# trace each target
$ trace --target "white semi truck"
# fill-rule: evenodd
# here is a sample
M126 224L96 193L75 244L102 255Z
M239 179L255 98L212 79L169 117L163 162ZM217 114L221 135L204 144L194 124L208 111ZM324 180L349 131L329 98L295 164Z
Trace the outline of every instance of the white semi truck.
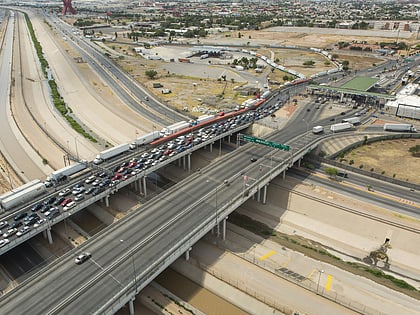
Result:
M46 192L47 189L44 183L40 182L36 184L19 191L1 200L0 205L1 203L1 208L6 211L23 204L41 195Z
M190 127L190 123L186 121L182 121L166 127L161 130L160 135L160 136L165 137L163 136L168 136L172 134L187 128Z
M160 132L158 131L154 131L142 136L141 136L137 138L130 144L129 148L132 150L136 149L138 147L149 143L159 138L160 138Z
M331 124L330 130L333 132L349 131L354 129L354 125L348 122L343 122L345 123L339 123L332 125Z
M112 158L125 152L129 150L129 148L130 144L126 143L124 143L108 149L99 153L93 161L94 164L100 164L106 160Z
M361 121L360 117L349 117L351 118L346 118L341 121L344 122L348 122L354 125L357 125L361 123Z
M86 164L80 163L76 163L55 171L48 176L46 180L46 185L48 186L54 183L67 179L67 177L77 173L87 168Z
M383 127L384 132L385 131L404 132L415 132L417 131L415 127L413 125L409 124L401 124L385 123Z

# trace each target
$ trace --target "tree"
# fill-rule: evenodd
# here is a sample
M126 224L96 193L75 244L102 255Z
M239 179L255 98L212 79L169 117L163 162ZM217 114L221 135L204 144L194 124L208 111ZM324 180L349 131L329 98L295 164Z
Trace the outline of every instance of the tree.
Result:
M157 71L153 70L147 70L145 73L147 77L151 78L149 79L154 79L156 77L157 73Z
M417 145L409 148L409 152L415 157L420 157L420 145Z
M337 176L338 172L339 171L335 168L333 167L329 167L325 169L325 173L331 177L335 178Z
M312 66L316 63L312 60L306 60L308 61L304 61L303 64L305 66Z

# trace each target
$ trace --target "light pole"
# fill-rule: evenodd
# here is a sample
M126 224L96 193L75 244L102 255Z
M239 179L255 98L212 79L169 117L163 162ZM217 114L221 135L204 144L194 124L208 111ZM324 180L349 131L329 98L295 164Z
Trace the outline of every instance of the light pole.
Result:
M325 272L323 271L325 270L317 269L319 274L317 285L317 288L316 293L319 294L319 286L320 282L321 274Z
M309 123L303 118L302 120L305 122L306 126L306 134L308 132L309 128Z
M137 293L137 281L135 265L134 260L134 253L131 249L130 252L130 254L132 262L133 270L133 274L135 286L135 293ZM120 242L121 244L125 241L122 239L120 239Z

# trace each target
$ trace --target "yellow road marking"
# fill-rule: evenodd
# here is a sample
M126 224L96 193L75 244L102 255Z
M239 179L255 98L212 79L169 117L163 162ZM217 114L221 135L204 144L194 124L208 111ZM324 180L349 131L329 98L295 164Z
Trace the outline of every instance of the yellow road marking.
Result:
M327 281L325 287L327 292L330 291L333 277L332 276L328 274L327 279Z
M261 262L262 261L268 258L274 254L277 253L273 250L272 250L265 255L261 257L260 258Z

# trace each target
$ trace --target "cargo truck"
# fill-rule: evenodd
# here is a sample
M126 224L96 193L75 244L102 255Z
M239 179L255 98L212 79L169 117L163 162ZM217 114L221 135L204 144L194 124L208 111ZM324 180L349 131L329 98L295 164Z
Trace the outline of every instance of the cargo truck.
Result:
M342 120L343 124L344 122L348 122L354 125L357 125L361 123L361 121L360 117L352 117L350 118L346 118Z
M44 183L40 182L36 184L18 192L2 200L1 201L1 208L5 210L9 210L13 208L18 206L23 205L27 202L41 195L46 192L47 189Z
M384 132L385 131L404 132L415 132L417 131L415 127L413 125L409 124L399 124L385 123L383 127Z
M124 143L106 150L99 153L93 161L94 164L100 164L106 160L112 158L125 152L129 150L129 145L128 143Z
M86 164L80 163L76 163L55 171L48 176L45 183L48 187L55 183L65 180L70 176L79 172L87 168Z
M168 126L164 128L160 131L160 136L165 137L182 130L187 128L190 127L190 123L186 121L182 121L169 126Z
M313 134L319 134L323 132L324 130L323 126L314 126L312 129Z
M10 191L0 195L0 202L5 199L15 194L24 190L26 190L31 187L40 183L41 183L41 180L37 179L35 179L30 182L26 183L25 184L15 188Z
M331 125L330 129L332 132L349 131L354 129L354 125L348 122L343 122L345 123L340 123L332 125Z
M136 149L138 147L149 143L159 138L160 138L160 132L158 131L154 131L142 136L141 136L137 138L130 144L129 148L132 150Z

